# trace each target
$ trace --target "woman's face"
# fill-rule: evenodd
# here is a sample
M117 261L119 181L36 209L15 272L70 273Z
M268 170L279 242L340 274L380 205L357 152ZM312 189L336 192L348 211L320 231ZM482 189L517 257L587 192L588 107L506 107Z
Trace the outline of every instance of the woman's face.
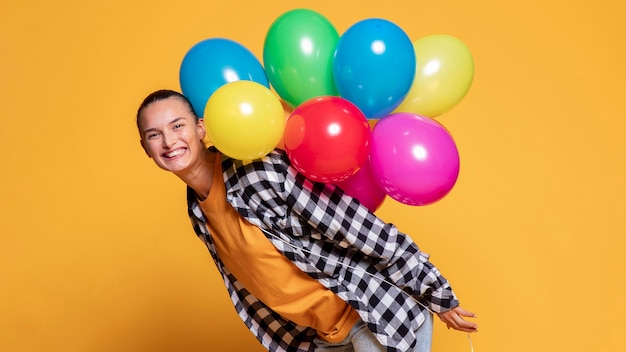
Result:
M206 133L202 119L196 120L186 104L179 98L171 97L152 103L144 108L140 115L139 127L140 125L141 142L148 156L152 158L159 167L167 171L178 173L187 170L197 162L205 148L202 141Z

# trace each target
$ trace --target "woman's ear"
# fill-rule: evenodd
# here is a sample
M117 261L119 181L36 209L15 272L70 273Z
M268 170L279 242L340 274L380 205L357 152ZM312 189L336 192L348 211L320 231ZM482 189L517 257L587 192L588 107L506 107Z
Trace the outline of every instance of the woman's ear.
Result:
M196 125L198 133L199 136L201 140L204 140L206 136L206 129L205 127L203 118L199 118L197 121Z

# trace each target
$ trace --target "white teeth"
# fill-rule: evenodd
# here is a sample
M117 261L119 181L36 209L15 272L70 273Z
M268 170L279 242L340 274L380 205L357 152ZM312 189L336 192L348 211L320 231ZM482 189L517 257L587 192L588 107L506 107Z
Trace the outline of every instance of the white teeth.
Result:
M164 153L165 157L170 158L177 156L183 153L184 151L184 149L180 148L165 154Z

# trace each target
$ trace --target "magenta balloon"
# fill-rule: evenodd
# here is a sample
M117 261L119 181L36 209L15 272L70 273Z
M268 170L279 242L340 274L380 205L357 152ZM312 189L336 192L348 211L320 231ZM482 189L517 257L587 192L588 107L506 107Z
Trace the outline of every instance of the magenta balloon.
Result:
M354 175L343 181L334 183L339 187L347 194L359 200L361 204L368 208L371 212L375 212L382 204L387 194L380 187L375 179L371 169L371 165L369 159Z
M410 113L396 113L381 118L373 128L371 138L372 143L370 158L372 173L380 186L388 196L404 204L420 206L431 204L446 196L456 183L458 177L460 162L457 147L452 137L445 127L438 122L430 118Z

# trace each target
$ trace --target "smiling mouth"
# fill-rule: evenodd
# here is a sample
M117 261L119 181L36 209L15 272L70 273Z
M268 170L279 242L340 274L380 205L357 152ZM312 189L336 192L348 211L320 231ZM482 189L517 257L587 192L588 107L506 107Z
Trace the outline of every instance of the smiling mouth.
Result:
M184 153L185 152L185 148L180 148L163 154L164 157L167 158L174 158Z

